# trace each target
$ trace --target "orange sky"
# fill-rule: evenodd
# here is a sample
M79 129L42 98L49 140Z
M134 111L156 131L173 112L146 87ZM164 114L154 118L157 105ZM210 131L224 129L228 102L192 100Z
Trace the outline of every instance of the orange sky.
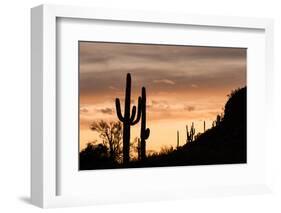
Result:
M176 146L176 138L177 130L180 130L180 144L184 144L186 139L185 134L185 125L194 122L197 132L201 132L203 127L203 120L206 120L207 128L210 127L217 114L223 112L223 107L231 90L241 87L246 86L246 49L238 48L221 48L167 45L154 45L114 43L79 42L80 62L80 149L84 148L86 143L99 139L98 135L89 129L90 122L102 119L118 121L115 110L115 97L121 98L121 107L124 99L124 92L127 72L131 73L132 79L132 103L136 102L141 91L141 87L145 85L147 92L147 126L152 131L146 145L148 150L159 151L160 147L166 145ZM132 133L131 140L139 135L139 124L131 128Z

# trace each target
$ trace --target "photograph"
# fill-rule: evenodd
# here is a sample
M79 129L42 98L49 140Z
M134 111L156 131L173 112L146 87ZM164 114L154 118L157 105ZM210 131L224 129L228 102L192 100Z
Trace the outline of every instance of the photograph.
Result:
M247 48L229 47L197 46L166 44L128 43L85 41L78 41L78 53L79 63L78 67L79 101L78 124L79 170L135 168L186 166L247 163Z

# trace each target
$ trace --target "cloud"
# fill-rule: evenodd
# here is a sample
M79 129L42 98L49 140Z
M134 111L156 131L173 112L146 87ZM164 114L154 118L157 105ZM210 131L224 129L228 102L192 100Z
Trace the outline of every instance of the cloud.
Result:
M116 117L114 102L116 97L120 98L123 113L125 87L126 85L126 74L131 73L132 81L131 90L131 99L136 101L130 104L137 104L137 99L141 92L141 87L145 86L147 94L147 108L150 116L154 117L169 118L178 117L174 115L179 112L179 116L186 118L180 114L184 109L186 116L201 116L202 107L214 102L224 103L226 95L231 89L246 85L246 49L240 48L220 48L183 46L163 45L146 45L113 43L91 42L80 42L80 104L87 104L87 108L90 112L82 114L93 119L99 118L103 119ZM80 108L82 112L88 111ZM88 105L94 105L92 109Z
M171 85L175 85L175 82L171 80L167 79L160 79L158 80L154 80L153 83L167 84Z
M184 110L186 110L190 112L195 110L195 108L196 107L192 106L185 105L184 108Z
M198 85L196 84L191 84L191 87L194 88L198 88Z
M148 109L155 111L166 111L170 109L170 105L166 102L168 101L160 100L153 100L150 102L152 103L147 105L149 106Z
M113 86L109 86L109 89L113 90L118 91L118 88L117 88Z
M115 63L121 60L122 63L126 61L130 61L134 63L143 63L144 61L149 63L151 61L160 63L165 62L171 63L172 62L178 62L184 60L192 61L197 60L211 60L220 58L223 59L243 59L246 55L246 51L241 52L241 48L231 48L209 47L202 47L179 45L149 45L121 43L85 42L80 42L80 58L82 63L95 64L106 64Z
M80 110L81 113L86 113L90 111L85 107L81 107Z
M96 110L104 114L112 115L113 113L113 109L111 108L107 108L109 107L105 108Z

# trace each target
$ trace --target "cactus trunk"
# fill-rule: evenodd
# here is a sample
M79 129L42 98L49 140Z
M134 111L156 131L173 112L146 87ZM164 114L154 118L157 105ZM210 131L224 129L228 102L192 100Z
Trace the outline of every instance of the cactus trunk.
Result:
M129 154L130 152L130 124L126 123L122 124L124 125L123 130L123 163L126 164L129 162L130 158Z
M142 89L142 94L141 99L142 103L141 106L141 130L140 134L141 142L141 160L143 160L143 162L146 158L146 141L148 138L150 133L150 129L148 128L146 128L146 90L144 86Z
M145 140L141 140L141 160L145 160L146 158L146 141Z

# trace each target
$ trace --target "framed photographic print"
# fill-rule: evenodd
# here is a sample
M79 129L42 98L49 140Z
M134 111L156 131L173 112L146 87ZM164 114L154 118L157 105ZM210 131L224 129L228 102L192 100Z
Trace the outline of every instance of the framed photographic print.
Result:
M188 46L182 45L144 44L79 41L79 119L79 142L79 170L86 170L124 168L132 168L214 164L246 163L247 152L246 145L246 54L246 48Z
M202 196L263 193L271 191L268 179L270 175L266 159L266 149L270 132L269 123L272 116L268 112L272 106L271 97L273 72L272 63L272 21L267 19L203 16L194 16L183 14L167 14L131 11L99 10L101 9L44 5L32 9L32 163L32 178L31 197L34 204L43 207L85 205L101 203L134 202L146 200L160 200Z

